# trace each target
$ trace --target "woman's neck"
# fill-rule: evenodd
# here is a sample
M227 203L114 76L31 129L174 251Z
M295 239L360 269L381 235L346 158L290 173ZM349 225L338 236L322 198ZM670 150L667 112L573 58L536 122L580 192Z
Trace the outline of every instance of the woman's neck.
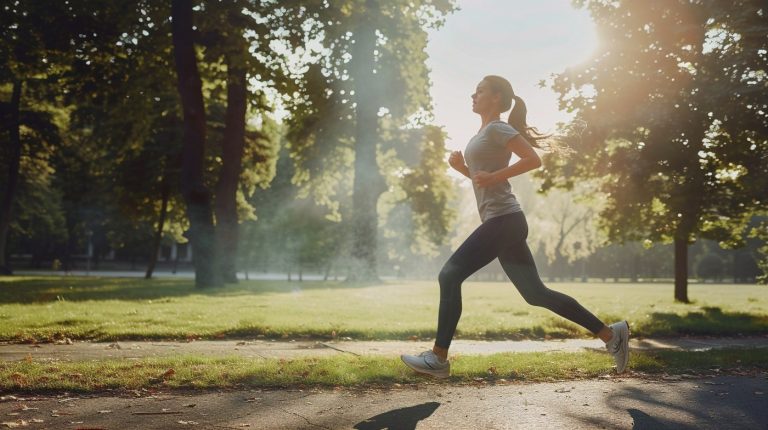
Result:
M481 125L481 129L488 125L491 122L500 120L500 113L496 112L492 112L494 113L481 114L481 119L482 123Z

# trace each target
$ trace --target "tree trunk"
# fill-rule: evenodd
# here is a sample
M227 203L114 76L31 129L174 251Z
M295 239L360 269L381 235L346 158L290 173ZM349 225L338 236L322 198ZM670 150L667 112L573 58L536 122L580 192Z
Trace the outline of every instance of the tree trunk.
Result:
M8 173L8 180L4 194L0 203L0 274L6 274L11 275L11 271L6 258L7 250L7 241L9 233L13 205L18 185L20 170L21 144L20 137L20 101L23 82L16 80L13 84L11 103L11 112L9 124L10 146Z
M632 266L631 271L630 282L635 283L637 283L639 278L638 274L639 270L639 257L637 254L633 254L632 261Z
M154 270L158 259L158 254L159 254L165 220L167 212L167 208L170 195L170 185L168 182L168 176L167 171L162 180L161 189L161 209L156 232L153 241L153 245L149 263L145 275L145 279L151 279Z
M245 119L247 103L247 93L246 70L239 64L232 64L236 60L232 58L228 60L227 91L227 103L224 134L222 144L222 166L217 184L215 201L217 254L219 263L217 271L224 282L233 283L237 282L236 269L236 260L238 248L238 219L236 195L241 171L245 139Z
M65 274L70 274L68 273L76 268L72 257L75 247L75 216L70 212L74 209L70 207L65 215L66 219L65 220L66 224L67 236L64 252L63 261L63 267Z
M172 36L175 62L178 79L178 88L183 108L184 122L181 175L181 193L185 201L190 225L188 234L194 257L195 279L196 288L212 287L221 285L215 273L214 229L210 193L203 181L206 131L206 123L201 80L199 75L194 47L192 0L173 0L171 5L172 23Z
M356 106L355 152L352 220L352 255L350 271L348 279L354 281L378 281L376 262L378 217L377 212L377 200L386 188L377 163L378 111L379 107L376 75L373 73L375 60L374 53L376 36L371 14L378 9L375 0L367 0L366 5L367 11L355 33L355 46L351 71L354 82Z
M687 291L688 266L687 262L688 258L688 242L687 237L681 237L679 236L674 238L674 255L675 277L674 297L675 301L686 303L689 303Z

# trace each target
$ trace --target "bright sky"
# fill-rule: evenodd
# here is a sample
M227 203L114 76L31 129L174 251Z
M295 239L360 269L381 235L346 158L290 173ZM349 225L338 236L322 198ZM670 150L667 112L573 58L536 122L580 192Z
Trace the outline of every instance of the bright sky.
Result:
M444 127L448 134L447 148L463 150L480 125L479 117L471 111L471 94L483 76L491 74L501 75L510 81L517 95L524 99L528 107L528 123L537 127L542 131L554 131L557 122L567 121L570 115L558 111L556 93L538 86L541 80L589 58L597 43L592 23L586 11L575 9L568 0L458 0L460 9L448 16L444 26L437 30L431 30L427 49L429 56L428 65L431 71L435 124Z

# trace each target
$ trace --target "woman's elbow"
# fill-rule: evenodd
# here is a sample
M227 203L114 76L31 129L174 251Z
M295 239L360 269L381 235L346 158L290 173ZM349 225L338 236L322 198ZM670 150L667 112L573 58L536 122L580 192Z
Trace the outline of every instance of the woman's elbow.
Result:
M534 154L530 159L531 170L534 170L539 168L543 165L541 158L537 155L539 154Z

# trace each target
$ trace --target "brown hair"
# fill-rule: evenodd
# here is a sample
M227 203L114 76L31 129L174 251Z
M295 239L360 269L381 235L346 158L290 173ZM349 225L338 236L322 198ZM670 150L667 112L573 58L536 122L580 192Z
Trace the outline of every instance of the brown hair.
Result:
M527 112L527 108L523 99L514 94L511 84L504 77L493 75L488 75L483 78L488 84L492 92L501 96L501 112L505 112L511 108L513 99L515 102L514 107L510 113L507 122L521 134L531 145L541 149L549 149L550 145L544 146L539 142L551 136L542 134L534 127L528 126L526 120Z

